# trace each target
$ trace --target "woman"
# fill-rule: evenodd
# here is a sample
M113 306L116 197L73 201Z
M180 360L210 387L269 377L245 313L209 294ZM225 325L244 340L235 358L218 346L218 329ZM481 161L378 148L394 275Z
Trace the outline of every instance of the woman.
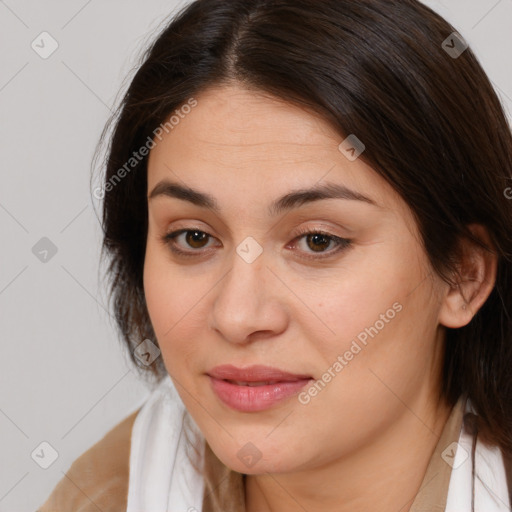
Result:
M510 509L512 434L512 229L512 137L504 112L483 70L460 35L439 16L415 0L197 0L185 8L155 40L123 99L110 141L104 185L94 193L103 199L104 248L110 260L109 275L117 322L135 363L155 380L155 389L146 403L76 461L41 510L230 511L498 511Z

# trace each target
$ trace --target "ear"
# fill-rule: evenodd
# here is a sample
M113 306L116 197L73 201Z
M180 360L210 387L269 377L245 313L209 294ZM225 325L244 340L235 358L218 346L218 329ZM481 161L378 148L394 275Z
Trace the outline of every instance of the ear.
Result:
M461 247L458 265L458 275L454 276L456 285L452 286L447 285L447 289L442 301L439 317L439 322L446 327L453 328L463 327L469 323L487 299L495 285L497 270L497 256L487 230L480 223L467 226L473 234L493 250L489 251L464 238L460 240Z

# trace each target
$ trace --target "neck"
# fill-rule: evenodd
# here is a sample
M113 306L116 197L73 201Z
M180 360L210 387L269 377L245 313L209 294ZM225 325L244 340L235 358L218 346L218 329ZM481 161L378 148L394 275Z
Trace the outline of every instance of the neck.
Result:
M295 473L254 475L246 475L246 512L252 512L341 512L366 512L376 510L380 512L408 512L421 485L429 462L451 410L444 401L435 404L419 400L409 408L405 406L403 414L389 427L362 449L322 466Z

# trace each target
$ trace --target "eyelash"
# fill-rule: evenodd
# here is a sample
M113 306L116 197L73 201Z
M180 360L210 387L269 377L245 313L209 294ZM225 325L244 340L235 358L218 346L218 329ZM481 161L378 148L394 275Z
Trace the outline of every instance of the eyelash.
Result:
M331 257L349 248L352 244L352 240L338 237L322 230L309 230L306 228L299 228L294 237L293 241L300 239L307 235L319 235L324 236L339 245L338 248L325 253L318 253L320 256L305 256L304 259L319 260ZM161 239L164 245L168 246L173 253L181 257L200 257L199 250L190 252L181 250L177 248L174 239L183 233L196 232L212 237L212 236L202 230L190 227L168 233L162 236Z

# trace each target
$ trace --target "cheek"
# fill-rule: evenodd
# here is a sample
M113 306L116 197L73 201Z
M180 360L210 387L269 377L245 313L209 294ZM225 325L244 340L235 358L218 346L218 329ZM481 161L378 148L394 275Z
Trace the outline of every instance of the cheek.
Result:
M309 297L316 306L317 320L309 328L310 332L315 328L318 333L315 338L319 340L322 350L339 353L349 349L352 340L359 337L362 343L369 337L368 329L375 327L380 332L388 331L390 326L396 322L401 313L397 312L405 306L404 302L409 299L407 295L419 279L420 269L405 260L394 247L386 247L376 244L372 250L365 253L361 252L327 283L323 283L317 286Z
M411 295L409 287L390 288L390 295L374 302L366 301L365 313L347 314L345 324L341 318L338 324L340 331L345 325L347 334L339 337L335 347L333 343L322 355L326 363L320 380L328 384L322 392L322 396L315 405L320 409L336 403L340 410L348 410L362 422L369 421L368 411L372 411L385 422L393 416L390 411L398 412L402 403L413 403L417 393L436 377L430 370L436 366L435 345L437 341L434 317L436 305L431 299L428 286L420 286Z
M417 376L431 356L434 338L436 306L428 277L429 267L417 245L411 243L407 247L399 243L386 246L377 244L361 258L347 266L347 272L343 272L329 285L329 293L321 296L319 288L315 302L318 306L319 317L323 325L321 331L303 322L303 328L309 330L310 338L315 340L316 351L320 356L319 370L327 381L333 373L345 377L333 379L339 383L332 386L333 391L339 385L353 385L373 396L381 395L376 388L383 387L376 376L381 374L384 380L404 389L404 384ZM370 369L374 369L376 375L370 374ZM401 375L405 378L401 381L396 377Z
M172 301L172 293L166 276L164 267L157 255L158 253L148 244L145 257L143 279L145 299L155 333L158 337L164 329L164 322L167 323L167 329L171 327L172 318L168 316L172 306L168 301Z
M201 298L207 291L197 287L196 281L192 278L187 278L173 267L166 258L164 251L147 247L144 269L144 290L147 307L150 318L162 355L166 367L170 373L177 376L183 369L195 364L197 359L198 342L201 338L196 330L199 326L200 319L205 317L204 310L204 302Z

